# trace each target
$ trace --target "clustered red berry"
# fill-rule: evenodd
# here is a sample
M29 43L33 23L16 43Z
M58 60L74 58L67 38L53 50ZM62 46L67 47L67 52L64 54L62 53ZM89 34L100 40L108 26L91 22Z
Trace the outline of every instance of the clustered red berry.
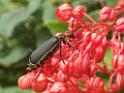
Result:
M75 38L71 41L69 37L67 39L76 49L68 47L68 46L61 43L62 47L61 49L62 51L62 58L64 59L65 63L65 65L62 61L60 57L59 58L60 53L59 49L50 57L46 60L45 61L42 67L40 67L33 71L28 73L27 74L20 77L18 81L18 86L22 89L27 89L31 87L35 92L50 93L114 93L120 91L124 86L124 77L123 79L124 73L124 42L122 41L122 37L124 30L124 17L118 17L119 12L123 10L124 9L124 5L118 5L114 7L103 7L100 12L99 15L101 19L99 22L95 22L86 12L86 9L81 5L77 6L74 10L70 4L64 4L58 7L57 6L56 13L57 17L61 20L68 23L68 30L70 31L75 29L79 26L82 26L75 31L74 32ZM104 59L106 52L108 48L110 49L112 53L112 57L111 62L112 70L108 68L108 67ZM107 87L105 84L105 80L101 77L96 74L100 71L108 75L109 77L109 84ZM85 17L89 19L89 21L83 21L81 20ZM111 30L111 36L108 38L109 33Z

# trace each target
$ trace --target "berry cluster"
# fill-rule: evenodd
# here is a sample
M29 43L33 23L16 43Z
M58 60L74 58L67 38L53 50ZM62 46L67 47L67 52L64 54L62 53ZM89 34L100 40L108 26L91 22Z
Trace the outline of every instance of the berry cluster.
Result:
M68 30L71 31L75 29L80 26L74 33L75 37L73 40L69 40L71 44L72 45L78 49L75 49L71 48L66 45L62 44L62 58L64 59L65 63L66 64L64 64L59 56L60 52L59 50L57 51L50 57L46 60L45 61L42 67L40 67L35 70L24 75L19 78L18 82L18 86L23 89L27 89L31 87L35 92L50 93L104 93L114 93L120 91L124 86L124 48L123 36L124 28L124 17L120 17L120 11L121 13L124 9L124 5L118 5L114 7L103 7L99 13L100 20L96 23L86 12L85 6L79 5L74 10L70 4L63 4L56 9L56 14L58 18L59 19L63 21L68 23ZM112 57L111 61L112 69L108 69L108 67L104 59L106 52L107 49L110 49L112 53ZM98 75L96 73L101 72L107 74L109 78L109 86L105 86L105 80ZM81 20L86 17L89 21L83 21Z

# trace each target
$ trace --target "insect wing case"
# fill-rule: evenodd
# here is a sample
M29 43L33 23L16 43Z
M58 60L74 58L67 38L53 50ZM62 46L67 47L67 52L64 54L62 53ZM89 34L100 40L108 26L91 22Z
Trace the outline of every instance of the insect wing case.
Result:
M59 41L56 37L55 35L54 37L53 37L47 41L45 42L41 45L35 50L33 52L30 57L30 60L32 64L36 64L40 59L42 61L43 60L47 57L51 55L49 54L53 54L53 52L57 50L57 48L59 45Z

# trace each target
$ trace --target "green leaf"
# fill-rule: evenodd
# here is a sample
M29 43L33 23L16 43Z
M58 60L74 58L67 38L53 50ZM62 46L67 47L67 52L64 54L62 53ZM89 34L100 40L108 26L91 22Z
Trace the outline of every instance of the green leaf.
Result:
M30 17L32 13L39 7L40 3L41 0L34 0L36 1L32 0L31 0L28 6L26 7L19 7L15 9L5 12L2 14L1 13L0 20L0 34L6 38L10 38L8 37L12 36L14 29L18 24L22 22L28 18L29 18L29 15Z
M29 51L28 50L21 47L17 47L15 48L12 50L11 50L9 54L4 57L0 57L0 64L5 65L9 65L18 61L22 59L28 55Z
M82 5L86 7L88 13L89 12L90 12L100 8L100 0L74 0L76 1L72 2L72 4L75 8L77 5Z
M29 90L22 90L17 87L18 86L12 86L14 87L1 88L0 86L0 93L33 93L33 91Z
M116 5L118 0L106 0L106 6L115 6Z
M44 22L47 23L49 20L54 19L55 19L55 6L46 0L43 4L43 16L42 17ZM47 7L46 8L46 6L47 6Z
M95 74L104 80L105 82L105 86L108 87L109 87L109 80L110 76L106 74L101 71L99 71Z
M74 0L76 1L72 2L72 4L75 8L77 5L82 5L80 4L85 5L90 1L88 0Z
M42 27L38 26L36 30L35 28L36 41L36 45L37 47L41 44L47 40L51 37L52 37L52 36L47 27L40 28Z
M122 34L122 38L121 36L122 39L122 42L124 42L124 32L120 33Z
M0 43L0 52L3 48L4 50L4 45Z
M96 21L98 21L99 11L100 10L96 10L94 11L89 13L90 16Z
M67 31L67 24L63 22L56 20L49 20L46 24L46 25L50 30L52 34L54 34L58 32L63 32Z
M111 62L112 58L112 53L110 49L111 48L107 48L106 53L104 59L105 63L106 62L108 69L112 70Z
M11 3L10 0L1 0L0 3L0 12L4 10L11 8L9 7Z
M123 88L117 93L124 93L124 88Z

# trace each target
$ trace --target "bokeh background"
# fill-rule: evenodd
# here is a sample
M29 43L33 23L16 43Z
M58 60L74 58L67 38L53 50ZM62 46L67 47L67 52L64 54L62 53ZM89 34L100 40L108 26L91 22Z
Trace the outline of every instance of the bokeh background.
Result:
M74 6L81 4L85 5L87 9L88 14L92 16L93 18L97 20L98 18L98 14L99 10L101 7L101 0L0 0L0 93L32 93L32 91L30 90L22 90L17 87L17 81L20 75L27 73L26 72L25 68L26 69L28 61L28 58L32 51L36 48L41 44L51 37L57 32L65 32L67 29L67 24L58 20L55 15L55 8L60 5L64 3L69 2ZM106 0L105 4L109 6L113 6L116 5L117 0ZM108 60L109 62L109 57Z

